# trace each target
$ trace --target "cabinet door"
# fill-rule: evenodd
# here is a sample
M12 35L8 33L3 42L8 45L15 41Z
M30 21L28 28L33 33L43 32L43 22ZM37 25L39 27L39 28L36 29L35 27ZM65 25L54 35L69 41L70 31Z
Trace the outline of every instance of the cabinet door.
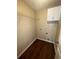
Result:
M48 16L48 21L55 21L60 20L60 16L61 10L60 11L61 7L59 6L51 8L48 9L48 11L47 18Z

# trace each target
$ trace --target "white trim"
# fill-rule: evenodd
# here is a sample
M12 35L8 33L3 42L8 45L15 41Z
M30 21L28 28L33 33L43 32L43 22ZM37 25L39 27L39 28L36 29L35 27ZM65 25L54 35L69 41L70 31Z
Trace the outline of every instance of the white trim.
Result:
M17 57L18 59L30 46L35 42L36 38L24 49ZM47 40L38 38L38 39L46 42L53 43L54 45L54 42Z
M61 59L61 54L59 50L59 48L55 49L55 54L56 52L55 59Z
M30 47L36 39L34 39L23 51L16 57L18 58Z
M48 40L42 39L38 38L40 40L45 41L51 43L55 44L53 43L55 42Z

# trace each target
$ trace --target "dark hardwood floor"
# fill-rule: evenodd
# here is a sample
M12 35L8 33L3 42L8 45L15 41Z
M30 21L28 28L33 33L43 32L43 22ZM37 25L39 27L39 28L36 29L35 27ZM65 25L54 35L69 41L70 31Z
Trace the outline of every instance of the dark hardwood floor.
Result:
M19 59L54 59L55 55L54 44L43 41L37 39L24 53Z

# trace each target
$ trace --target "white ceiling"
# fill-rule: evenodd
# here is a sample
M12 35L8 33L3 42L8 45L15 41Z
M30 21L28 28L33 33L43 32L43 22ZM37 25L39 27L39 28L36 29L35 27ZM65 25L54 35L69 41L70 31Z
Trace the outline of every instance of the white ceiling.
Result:
M61 0L24 0L27 4L35 10L39 10L45 8L53 7L54 6L61 5Z

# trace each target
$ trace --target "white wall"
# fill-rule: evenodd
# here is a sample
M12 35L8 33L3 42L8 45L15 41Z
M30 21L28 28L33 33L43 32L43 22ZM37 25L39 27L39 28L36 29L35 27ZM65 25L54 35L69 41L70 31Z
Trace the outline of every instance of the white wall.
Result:
M35 12L35 11L31 9L33 8L31 8L22 1L24 0L18 0L17 6L17 10L18 14L16 15L18 16L17 19L17 51L18 55L32 42L35 38L46 39L51 39L49 40L54 42L56 36L57 24L53 23L55 24L47 24L47 9L40 10ZM48 35L46 35L46 33L47 31Z
M44 10L40 10L36 12L36 22L37 28L36 26L37 32L37 38L45 39L49 39L48 38L52 41L54 42L54 41L56 34L57 24L53 23L54 24L47 24L47 9L42 9ZM48 35L46 35L46 32L48 32Z
M18 15L17 20L17 54L19 55L30 43L34 40L35 36L35 12L21 0L18 0L18 2L17 9L18 7L17 12L18 12L17 17Z
M17 12L23 15L28 16L34 18L35 16L35 11L31 8L22 0L17 0Z

